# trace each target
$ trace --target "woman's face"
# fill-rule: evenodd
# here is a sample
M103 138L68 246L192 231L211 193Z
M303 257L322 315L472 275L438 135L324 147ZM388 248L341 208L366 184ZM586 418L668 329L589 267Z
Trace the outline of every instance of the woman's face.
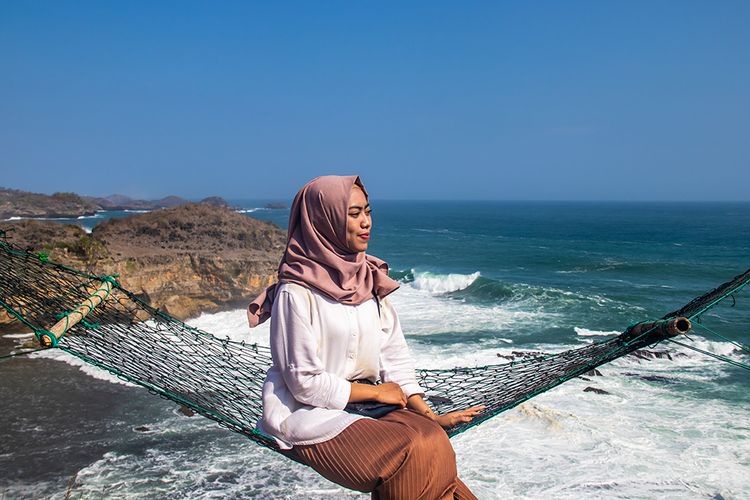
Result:
M347 247L354 252L363 252L367 249L370 236L370 231L372 223L371 216L371 210L363 191L356 185L352 188L349 202L347 220Z

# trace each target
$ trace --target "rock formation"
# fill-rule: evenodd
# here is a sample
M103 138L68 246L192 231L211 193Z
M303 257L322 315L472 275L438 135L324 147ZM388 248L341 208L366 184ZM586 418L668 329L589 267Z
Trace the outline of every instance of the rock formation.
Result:
M261 289L275 281L277 268L285 243L285 232L273 224L253 219L227 208L208 204L188 204L121 219L112 219L102 222L89 234L79 227L46 221L11 221L0 224L0 229L6 230L10 242L31 250L48 254L49 259L99 275L116 274L124 287L141 296L154 306L165 310L175 317L185 319L206 312L245 306Z
M99 208L96 204L73 193L56 193L52 195L33 193L10 189L0 188L0 219L6 219L12 217L77 217L81 215L94 215Z

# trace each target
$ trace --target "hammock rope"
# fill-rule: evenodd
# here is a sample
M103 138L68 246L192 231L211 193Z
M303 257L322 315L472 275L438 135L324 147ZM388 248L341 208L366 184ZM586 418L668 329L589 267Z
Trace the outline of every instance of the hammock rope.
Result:
M735 340L731 339L708 327L703 324L699 322L695 324L701 328L701 329L705 330L711 334L727 342L732 344L739 349L746 352L750 353L750 347L742 343Z
M40 338L51 335L55 338L52 345L127 381L144 387L152 393L179 403L264 446L277 450L276 441L256 430L256 424L262 413L261 391L266 372L271 364L270 348L261 345L219 338L186 324L151 306L133 293L123 288L114 276L96 276L50 261L47 256L24 251L0 239L0 304L8 314L28 327ZM436 412L441 413L482 404L487 408L471 422L457 425L447 431L453 436L554 387L604 364L637 350L677 336L673 327L681 321L698 321L702 315L750 283L750 269L657 321L632 325L619 336L565 352L535 356L502 364L467 368L417 370L417 376ZM77 312L78 322L71 321L58 337L44 326L67 320ZM727 357L704 352L733 365L749 369L747 364ZM96 294L101 301L91 302ZM91 307L79 309L88 302ZM695 350L699 348L679 343Z

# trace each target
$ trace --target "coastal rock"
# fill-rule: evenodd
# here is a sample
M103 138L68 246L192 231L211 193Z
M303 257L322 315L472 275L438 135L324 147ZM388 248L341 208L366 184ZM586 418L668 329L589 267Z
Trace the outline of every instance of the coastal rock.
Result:
M596 394L607 395L611 395L611 393L605 390L597 388L591 386L587 386L587 387L583 389L583 392L592 392Z
M676 379L670 378L665 376L657 375L653 375L638 373L625 372L623 375L629 377L637 378L646 381L650 382L654 382L668 384L673 384L677 383Z
M264 288L275 281L277 268L285 243L285 232L277 226L239 214L227 208L204 204L189 204L121 219L110 219L97 226L90 235L78 227L46 221L10 221L0 225L0 229L7 231L10 242L35 252L44 252L52 260L99 275L118 274L123 286L155 306L182 320L203 313L244 306Z
M7 219L13 217L77 217L83 215L92 215L100 208L95 204L74 193L57 193L50 195L28 192L12 189L0 188L0 219Z
M672 354L668 351L664 350L660 351L645 349L640 349L628 354L629 357L634 358L638 360L645 360L649 361L655 359L667 359L671 361L673 360L673 355L679 357L686 357L686 354L682 353L676 353Z
M271 223L257 220L224 207L219 207L208 204L188 204L177 207L118 219L110 219L97 225L92 232L93 237L104 242L111 251L128 256L149 256L182 254L195 257L242 258L252 257L256 258L267 257L268 252L278 252L274 257L276 264L285 244L285 232Z
M155 200L140 200L117 194L105 197L95 197L63 192L50 195L0 187L0 219L21 218L75 218L81 216L90 216L101 210L156 210L162 208L170 208L191 203L187 200L177 196L169 196ZM212 196L201 201L218 206L228 206L227 202L220 197Z
M101 241L96 240L82 228L76 225L62 224L44 220L19 220L0 223L0 230L4 230L8 241L21 248L37 253L42 253L53 261L67 264L86 271L93 272L95 263L107 258L109 253Z

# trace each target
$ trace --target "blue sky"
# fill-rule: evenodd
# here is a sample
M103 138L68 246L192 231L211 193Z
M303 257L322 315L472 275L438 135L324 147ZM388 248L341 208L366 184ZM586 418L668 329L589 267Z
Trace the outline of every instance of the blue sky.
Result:
M172 194L195 198L216 194L229 198L290 198L307 179L326 173L360 173L373 197L384 199L697 200L750 200L750 2L633 1L479 2L16 2L0 1L0 162L2 186L40 192L69 191L97 195L117 193L149 198Z

